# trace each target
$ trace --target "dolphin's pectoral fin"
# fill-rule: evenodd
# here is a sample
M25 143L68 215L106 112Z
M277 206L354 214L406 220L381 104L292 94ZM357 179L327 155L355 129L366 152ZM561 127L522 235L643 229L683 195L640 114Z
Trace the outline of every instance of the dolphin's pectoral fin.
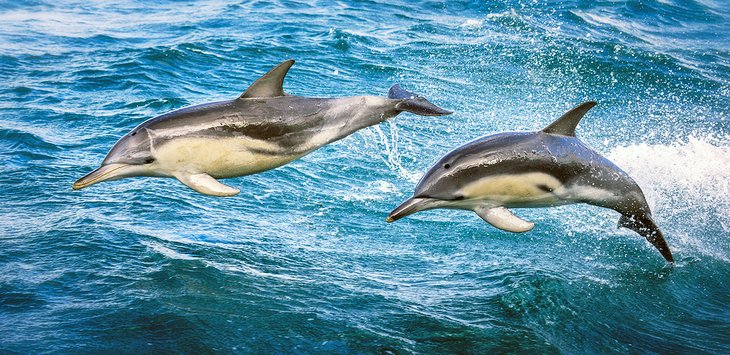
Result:
M286 95L283 90L283 82L288 71L294 63L294 60L286 60L255 81L239 98L243 99L247 98L266 97L277 97Z
M502 207L489 208L483 207L476 207L474 210L481 218L495 227L506 231L519 233L529 231L534 228L534 223L526 221L516 216L506 208Z
M673 256L661 231L649 215L630 215L632 216L622 215L617 225L620 227L631 229L647 239L661 254L668 262L673 262Z
M223 184L206 173L194 174L178 173L174 175L178 180L190 188L200 193L213 196L218 196L223 197L237 195L241 190Z

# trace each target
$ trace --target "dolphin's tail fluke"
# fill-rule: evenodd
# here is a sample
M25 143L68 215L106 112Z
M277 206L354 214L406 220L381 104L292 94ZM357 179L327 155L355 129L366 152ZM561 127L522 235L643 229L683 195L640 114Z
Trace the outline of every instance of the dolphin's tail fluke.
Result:
M404 90L397 83L390 88L387 98L392 99L399 100L395 107L400 111L405 111L424 116L442 116L451 114L452 112L441 108L433 104L424 98L414 93Z
M662 255L668 262L674 262L673 257L668 245L662 233L649 214L645 214L643 215L622 215L618 223L619 227L627 228L635 231L648 240Z

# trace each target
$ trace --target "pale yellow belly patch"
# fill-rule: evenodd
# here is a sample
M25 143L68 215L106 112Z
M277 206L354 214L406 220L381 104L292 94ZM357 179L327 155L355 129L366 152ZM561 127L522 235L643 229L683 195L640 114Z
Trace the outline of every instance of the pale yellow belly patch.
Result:
M223 178L247 175L275 168L299 158L303 154L266 154L251 152L263 150L273 152L277 152L280 148L270 143L259 140L254 140L247 138L205 138L188 137L184 138L176 138L152 150L158 169L171 173L177 171L184 171L192 173L206 173L217 178Z
M546 191L538 186L543 186L552 191L556 191L562 188L561 182L554 177L548 174L537 172L517 174L494 175L483 178L470 183L464 186L459 192L463 196L468 199L485 199L504 202L548 202L559 199L553 193Z

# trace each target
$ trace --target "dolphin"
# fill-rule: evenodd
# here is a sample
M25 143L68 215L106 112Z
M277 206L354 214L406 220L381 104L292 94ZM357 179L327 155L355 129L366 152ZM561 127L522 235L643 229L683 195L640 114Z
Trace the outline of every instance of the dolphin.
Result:
M73 189L78 190L100 182L138 176L173 177L199 193L215 196L234 196L241 190L224 184L216 179L230 178L263 172L289 163L327 144L343 138L360 129L380 123L405 111L424 116L440 116L452 113L436 106L424 98L400 88L397 84L390 88L388 97L362 96L339 98L311 98L288 95L283 91L283 81L294 60L286 60L253 83L245 92L235 99L198 105L179 109L153 118L141 124L122 137L110 150L100 167L73 183Z
M453 150L442 158L425 174L417 185L413 196L392 211L385 220L391 222L419 211L441 208L471 210L494 227L511 232L528 232L535 225L516 216L507 208L527 208L548 207L576 203L585 203L611 209L620 213L619 227L629 228L647 239L667 261L673 262L673 256L662 233L653 220L650 209L641 188L627 173L580 141L575 134L576 127L587 111L596 105L592 100L576 106L541 131L500 133L479 138Z

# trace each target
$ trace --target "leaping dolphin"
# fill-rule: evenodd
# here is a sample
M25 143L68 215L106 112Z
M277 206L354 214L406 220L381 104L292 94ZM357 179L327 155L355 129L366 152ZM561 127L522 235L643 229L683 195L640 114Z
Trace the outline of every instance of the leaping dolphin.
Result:
M432 104L424 98L400 88L397 84L390 88L388 97L361 96L342 98L309 98L289 95L283 92L283 81L294 60L286 60L255 81L238 99L208 103L176 110L151 119L141 124L120 139L109 152L99 168L91 172L74 183L72 189L81 189L100 182L136 176L173 177L199 193L216 196L230 196L238 194L240 190L221 183L218 179L254 174L281 166L301 157L327 144L345 137L360 129L380 123L405 111L424 116L447 115L451 113Z
M588 147L575 136L575 128L588 110L597 104L592 100L575 107L541 131L501 133L480 138L455 149L443 157L425 174L416 187L414 195L392 211L386 220L391 222L416 212L438 208L461 209L471 210L496 228L512 232L527 232L535 225L516 216L506 208L523 208L546 207L576 203L585 203L615 210L621 214L619 226L634 230L655 246L667 261L672 262L673 256L660 230L652 219L651 212L641 189L630 176L607 159Z

